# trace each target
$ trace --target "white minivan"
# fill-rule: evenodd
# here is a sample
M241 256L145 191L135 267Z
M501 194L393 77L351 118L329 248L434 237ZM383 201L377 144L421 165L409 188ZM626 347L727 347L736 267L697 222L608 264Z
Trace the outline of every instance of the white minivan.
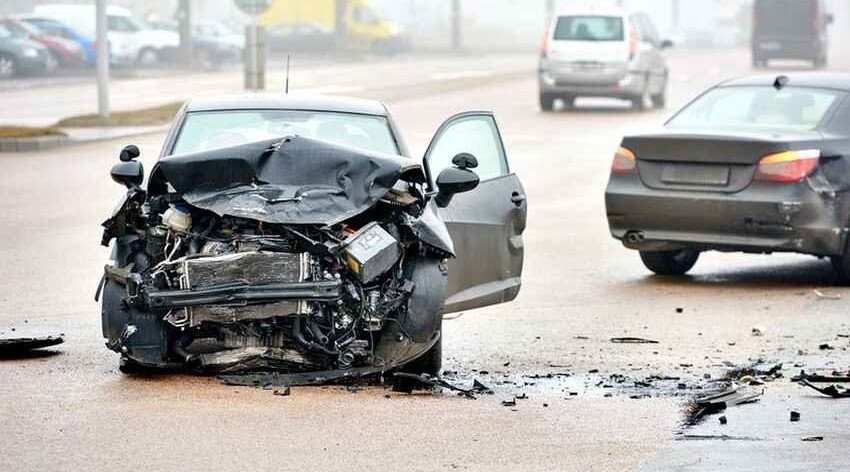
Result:
M107 6L108 35L111 63L120 65L149 67L168 57L172 57L179 46L179 36L176 32L155 30L142 21L133 17L128 9L115 6ZM95 37L96 25L96 11L94 5L57 4L37 5L34 10L35 15L60 21L91 37Z
M664 106L668 81L668 67L662 51L673 44L669 41L663 41L648 15L641 13L631 13L618 8L593 8L562 13L554 17L544 37L539 70L539 95L541 109L551 112L557 99L561 99L567 108L571 108L579 96L620 98L631 101L634 107L641 110Z

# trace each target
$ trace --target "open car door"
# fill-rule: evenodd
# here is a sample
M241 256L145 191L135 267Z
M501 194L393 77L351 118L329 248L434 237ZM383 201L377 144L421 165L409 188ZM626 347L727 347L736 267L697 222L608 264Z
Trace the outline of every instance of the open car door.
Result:
M446 208L440 208L439 213L446 223L454 244L456 258L448 262L448 297L443 312L448 313L482 307L512 301L520 290L524 251L522 235L526 227L527 209L526 196L519 178L510 171L503 143L493 114L489 112L468 112L451 117L439 128L426 153L424 163L432 190L437 190L436 181L441 171L452 166L453 157L462 153L472 154L478 160L478 166L472 170L480 176L480 184L475 190L455 195Z

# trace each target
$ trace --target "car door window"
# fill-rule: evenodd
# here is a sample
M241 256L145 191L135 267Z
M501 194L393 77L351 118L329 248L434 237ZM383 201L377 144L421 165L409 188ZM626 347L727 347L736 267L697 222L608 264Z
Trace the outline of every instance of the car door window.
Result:
M474 169L482 181L497 178L508 174L509 170L504 149L495 120L492 115L486 115L476 115L460 116L452 119L443 125L429 148L426 159L430 175L435 179L442 170L452 166L452 158L461 153L470 153L478 159L478 167Z

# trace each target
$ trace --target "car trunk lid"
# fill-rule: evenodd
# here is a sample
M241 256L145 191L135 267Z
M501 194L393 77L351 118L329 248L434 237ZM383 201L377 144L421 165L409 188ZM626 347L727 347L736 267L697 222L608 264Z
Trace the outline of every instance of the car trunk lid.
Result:
M652 188L728 192L738 192L750 184L759 161L766 156L790 150L819 148L822 141L820 133L812 131L802 132L784 132L770 131L754 132L732 131L720 134L689 130L668 130L663 133L626 137L622 145L636 155L638 172L645 185Z

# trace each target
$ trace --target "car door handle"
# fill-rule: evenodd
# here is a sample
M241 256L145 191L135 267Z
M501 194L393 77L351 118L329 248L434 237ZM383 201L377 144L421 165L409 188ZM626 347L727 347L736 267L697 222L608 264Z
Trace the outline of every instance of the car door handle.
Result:
M520 194L516 192L515 191L512 195L511 200L516 206L520 206L525 202L527 198L526 195Z

